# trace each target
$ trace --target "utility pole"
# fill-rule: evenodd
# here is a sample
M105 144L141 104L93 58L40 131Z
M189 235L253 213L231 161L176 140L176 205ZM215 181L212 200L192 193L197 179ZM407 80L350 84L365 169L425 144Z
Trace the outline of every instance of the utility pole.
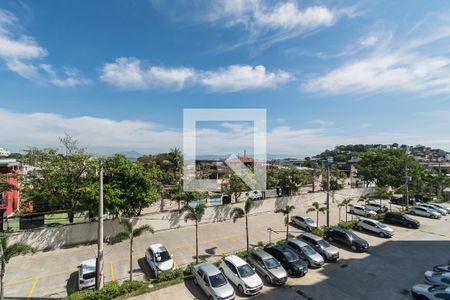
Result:
M328 228L330 224L330 167L333 161L333 159L332 157L328 157L327 160L327 185L326 204L326 210L327 208L326 215L326 222Z
M100 290L103 286L103 264L104 266L103 257L103 161L99 160L99 195L98 218L98 254L96 268L96 288Z
M405 197L406 209L408 212L409 208L409 185L408 168L406 164L405 169Z

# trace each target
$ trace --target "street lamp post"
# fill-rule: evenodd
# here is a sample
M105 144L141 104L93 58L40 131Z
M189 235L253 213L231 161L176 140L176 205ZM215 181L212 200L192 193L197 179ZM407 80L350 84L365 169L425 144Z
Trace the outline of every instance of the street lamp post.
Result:
M326 217L326 223L328 228L330 224L330 168L333 162L333 157L328 157L326 162L327 172L327 185L326 204L326 210L327 208Z
M96 288L100 290L103 286L103 264L104 266L103 257L103 162L101 159L99 162L99 195L98 218L98 252L96 268Z

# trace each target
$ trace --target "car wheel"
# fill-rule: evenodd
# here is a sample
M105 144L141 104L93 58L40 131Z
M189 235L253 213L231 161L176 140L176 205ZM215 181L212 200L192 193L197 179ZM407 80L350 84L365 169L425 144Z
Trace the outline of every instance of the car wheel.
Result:
M371 214L367 214L366 217L369 218L371 217Z
M238 289L241 294L244 294L244 290L242 286L243 285L238 285Z
M352 214L354 214L354 211L352 210L348 211Z
M291 277L293 275L293 271L289 268L288 267L287 272Z
M363 227L359 226L357 226L357 228L359 231L363 231Z
M413 227L412 224L408 224L408 228L412 228Z
M268 283L272 283L270 278L267 274L265 277L265 281Z
M352 251L357 251L357 249L355 245L352 245L351 247Z
M309 232L311 232L311 228L308 226L307 228L306 226L306 231Z
M214 300L214 299L212 295L210 295L209 300Z
M194 275L193 281L195 285L198 285L198 282L196 277Z
M413 211L408 212L412 215L415 215L415 212Z
M333 241L333 237L330 236L328 239L331 243Z
M385 236L386 235L382 232L380 232L379 235L380 237L384 238Z

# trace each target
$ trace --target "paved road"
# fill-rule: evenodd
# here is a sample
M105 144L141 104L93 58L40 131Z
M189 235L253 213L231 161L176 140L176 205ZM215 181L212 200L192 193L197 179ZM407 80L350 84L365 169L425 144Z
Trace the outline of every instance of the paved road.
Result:
M257 298L266 299L309 299L333 299L337 296L343 299L406 299L402 293L413 284L422 280L423 271L434 264L446 262L450 256L448 240L450 225L446 219L438 221L422 219L423 227L419 230L397 229L395 238L387 240L361 233L373 246L369 254L355 254L342 250L341 259L338 263L326 265L324 269L311 271L307 276L301 279L289 279L287 287L277 289L265 287L263 295ZM76 279L76 267L81 261L95 256L95 245L53 251L13 259L8 266L5 291L7 296L13 298L46 298L63 297L74 290ZM194 228L190 227L147 235L137 238L135 242L135 257L133 274L135 278L144 278L148 269L143 258L145 249L152 243L161 242L172 252L178 265L184 265L192 261L195 252L194 235ZM244 220L239 220L235 223L227 222L201 225L200 230L200 255L209 260L218 260L222 255L245 248ZM128 277L128 243L105 247L105 280L122 280ZM250 217L250 242L254 245L268 242L269 236L267 231L268 227L278 230L284 230L283 217L275 212ZM176 290L187 293L175 299L191 299L196 296L201 299L202 295L187 281L186 288ZM153 294L155 299L174 299L169 289ZM331 214L331 222L336 224L338 217L338 209L334 207ZM272 235L274 241L283 238L283 233ZM378 298L365 295L370 289ZM325 216L320 214L320 223L325 222ZM395 289L396 297L388 298ZM305 211L295 211L303 215ZM289 229L299 232L296 228ZM301 293L307 296L302 298Z

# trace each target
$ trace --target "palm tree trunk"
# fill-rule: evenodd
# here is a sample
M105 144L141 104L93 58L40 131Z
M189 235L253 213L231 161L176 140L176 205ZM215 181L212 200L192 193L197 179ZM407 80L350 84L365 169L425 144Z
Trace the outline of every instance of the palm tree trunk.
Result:
M346 213L346 222L348 222L348 213L347 204L345 205Z
M285 220L286 226L286 241L288 240L289 236L289 214L287 214L286 217L286 222Z
M4 298L4 279L5 269L5 265L4 261L1 262L0 279L0 299L3 300Z
M341 207L339 207L339 224L341 221Z
M317 210L316 215L317 215L316 218L317 223L317 227L319 227L319 210Z
M196 219L196 262L198 265L198 222Z
M130 283L132 280L132 276L133 268L132 270L133 254L133 239L131 236L130 241L130 254L129 252L130 258L129 266L130 268Z
M248 217L246 213L245 217L246 223L246 248L248 254L249 251L249 239L248 224Z

